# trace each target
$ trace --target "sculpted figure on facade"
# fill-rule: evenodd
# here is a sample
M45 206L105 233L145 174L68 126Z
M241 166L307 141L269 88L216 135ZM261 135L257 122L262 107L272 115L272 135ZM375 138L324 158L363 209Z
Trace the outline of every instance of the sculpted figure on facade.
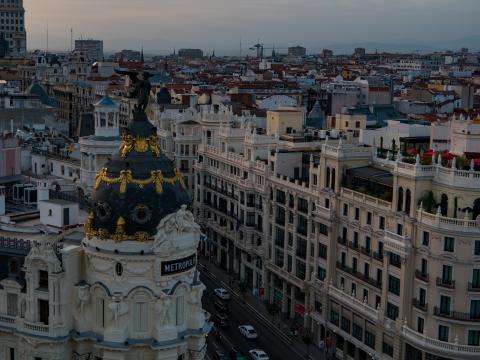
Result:
M172 302L171 298L165 295L158 299L155 305L156 320L157 328L159 327L157 326L167 326L169 325L171 321L170 316L170 310Z
M114 300L116 301L109 303L108 307L112 313L114 324L115 329L119 329L120 325L120 321L121 317L127 314L129 310L129 305L119 299Z

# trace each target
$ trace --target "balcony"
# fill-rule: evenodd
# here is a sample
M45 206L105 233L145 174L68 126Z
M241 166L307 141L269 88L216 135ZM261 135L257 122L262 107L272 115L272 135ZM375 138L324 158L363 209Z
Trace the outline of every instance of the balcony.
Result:
M424 302L419 301L418 299L414 298L413 301L413 306L418 309L422 311L427 312L428 310L428 304Z
M416 271L415 269L415 277L420 280L428 283L429 281L429 274L427 273L425 273L417 269Z
M347 239L340 237L338 237L338 243L345 246L347 245Z
M358 251L359 249L358 241L357 243L349 241L351 242L348 243L348 247L354 250Z
M480 226L476 220L469 220L453 218L445 217L438 214L431 214L423 210L417 210L417 219L420 223L435 227L439 229L452 230L450 231L461 232L478 233Z
M347 305L355 311L367 317L374 322L378 321L378 311L364 302L351 295L346 293L340 289L337 288L332 285L330 285L328 289L328 294L336 300Z
M475 314L455 311L442 309L439 307L435 306L434 309L434 315L437 316L449 319L463 321L468 321L479 322L480 320L480 314Z
M436 281L436 285L440 287L451 289L455 289L455 280L450 280L442 279L441 277L437 277Z
M462 345L463 344L445 342L432 338L428 337L424 334L419 333L411 329L407 325L403 325L402 332L403 336L410 344L415 346L422 350L437 353L444 357L460 358L468 360L480 359L480 347L476 346Z
M341 263L341 262L337 261L337 268L348 273L353 276L362 281L368 284L376 287L380 289L382 288L382 284L374 279L369 277L367 277L363 274L359 272L355 271L351 268Z
M383 253L375 252L377 251L373 252L373 258L381 262L383 262L384 256L384 254Z
M361 253L368 256L371 256L372 253L370 248L367 248L363 246L361 248Z
M468 282L468 291L473 292L480 292L480 284L474 284L470 282Z
M385 232L384 243L385 251L392 252L399 255L404 258L408 256L412 248L411 242L409 237L405 235L399 235L387 230Z

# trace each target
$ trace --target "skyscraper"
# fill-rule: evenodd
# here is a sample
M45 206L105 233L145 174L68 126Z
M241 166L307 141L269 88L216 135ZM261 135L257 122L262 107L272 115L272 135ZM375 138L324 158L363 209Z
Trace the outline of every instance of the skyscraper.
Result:
M23 0L0 0L0 31L8 42L9 50L8 54L15 57L24 57L26 54L26 35L24 19L25 13L23 5Z

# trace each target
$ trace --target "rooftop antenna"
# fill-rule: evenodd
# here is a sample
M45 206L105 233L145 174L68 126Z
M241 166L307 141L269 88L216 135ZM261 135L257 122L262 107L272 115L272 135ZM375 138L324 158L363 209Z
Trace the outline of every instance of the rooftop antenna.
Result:
M242 56L242 37L240 37L239 50L239 55L241 59Z
M74 43L73 40L73 28L71 28L70 31L70 51L73 52Z

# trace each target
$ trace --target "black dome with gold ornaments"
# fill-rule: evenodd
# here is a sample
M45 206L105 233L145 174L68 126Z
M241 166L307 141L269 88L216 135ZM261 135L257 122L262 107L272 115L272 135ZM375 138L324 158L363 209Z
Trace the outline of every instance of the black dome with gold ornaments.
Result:
M156 129L149 121L142 107L138 106L134 111L134 117L127 129L126 134L122 136L122 142L118 154L108 161L96 176L95 185L90 204L90 212L85 225L86 236L90 238L95 237L105 240L110 239L117 241L148 241L153 239L157 226L162 218L180 209L182 205L191 203L191 199L187 191L183 176L173 167L172 162L161 153L158 144Z

